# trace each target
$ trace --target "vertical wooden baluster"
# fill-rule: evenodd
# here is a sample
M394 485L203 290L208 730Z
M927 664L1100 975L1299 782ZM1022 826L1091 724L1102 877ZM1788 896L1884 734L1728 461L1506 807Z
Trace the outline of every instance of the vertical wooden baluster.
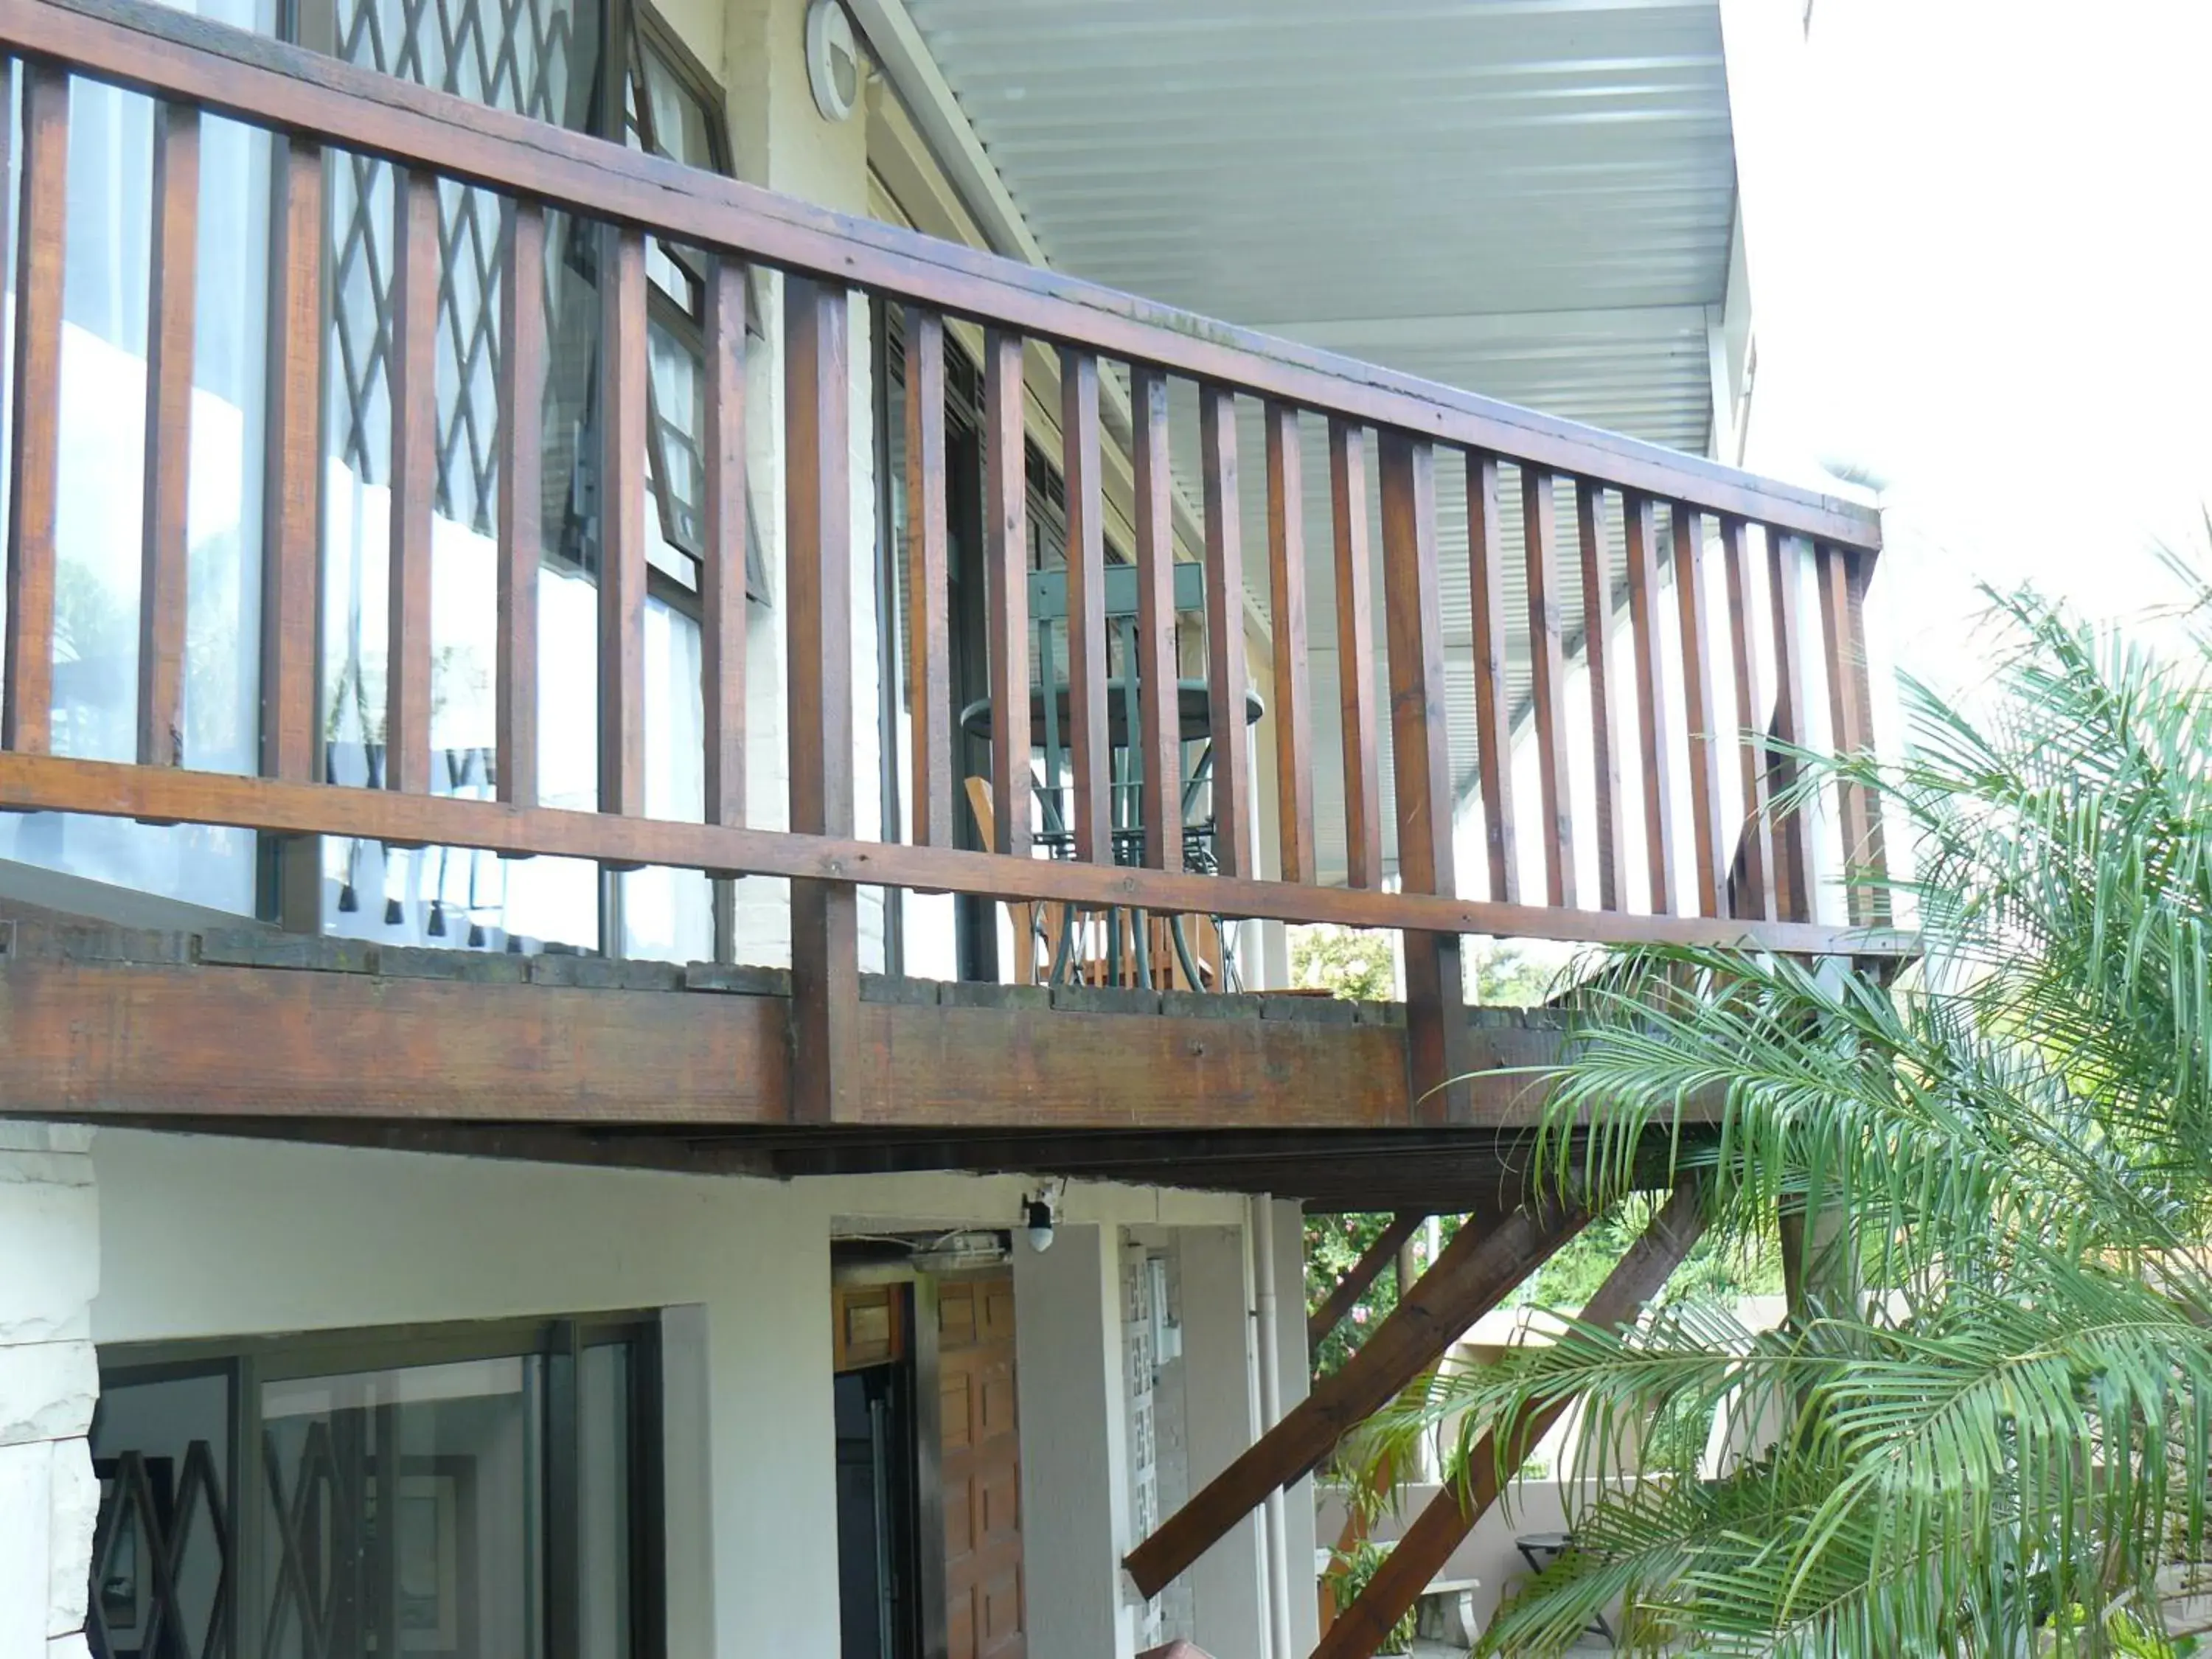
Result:
M1032 798L1024 372L1022 338L995 330L986 339L984 477L986 557L993 731L993 774L996 850L1014 858L1030 855Z
M1557 526L1553 477L1537 468L1522 467L1525 560L1531 635L1532 693L1546 846L1547 899L1554 908L1576 906L1575 854L1566 723L1564 629L1559 592Z
M1346 823L1347 884L1353 888L1372 888L1382 878L1382 846L1377 718L1374 694L1373 623L1366 497L1366 449L1362 428L1334 416L1330 422L1332 502L1334 535L1338 654Z
M1108 775L1107 659L1098 374L1096 357L1071 349L1061 352L1063 463L1067 511L1067 611L1074 849L1078 860L1112 863Z
M322 343L323 155L319 147L294 138L278 143L277 204L272 213L272 313L276 324L270 374L271 404L266 424L270 453L264 499L267 523L263 550L262 770L269 775L301 782L313 775L318 717L315 671L319 600L320 350Z
M1303 477L1297 410L1291 405L1270 403L1266 410L1268 538L1274 707L1272 712L1277 759L1280 879L1297 884L1316 880L1312 797L1311 726L1303 510Z
M603 227L600 276L602 316L600 501L599 769L599 811L629 817L643 815L645 758L643 633L646 580L644 473L647 439L647 305L643 235L631 228Z
M1804 746L1808 727L1805 660L1796 596L1796 576L1800 556L1798 539L1769 528L1769 590L1777 682L1773 733L1778 750L1772 766L1771 793L1778 797L1787 794L1796 781L1796 765L1787 751ZM1778 907L1784 920L1809 921L1813 915L1804 812L1794 808L1778 818L1775 853Z
M393 340L390 364L392 477L389 524L388 648L386 724L386 780L388 788L422 794L430 791L432 532L436 482L436 358L440 262L437 185L432 174L411 170L397 175L392 258Z
M1815 550L1815 568L1820 609L1832 739L1838 757L1862 757L1869 747L1863 642L1862 591L1850 550L1822 544ZM1836 789L1846 877L1847 917L1853 925L1867 925L1875 918L1876 899L1871 883L1880 870L1882 852L1872 794L1863 784L1839 778Z
M324 237L324 152L310 142L280 137L274 142L268 309L271 322L265 405L259 647L258 761L263 775L306 782L319 774L318 652L320 611L321 354L325 320L322 277ZM320 928L323 899L319 842L314 837L274 836L261 840L273 877L271 914L287 932L312 933Z
M702 569L702 691L705 820L713 824L736 826L745 822L748 505L744 415L748 287L746 266L734 257L716 254L710 262L707 287L705 407L702 493L704 560ZM711 878L716 960L734 961L737 951L736 877L724 873Z
M1623 496L1632 629L1638 684L1646 852L1652 912L1666 915L1674 910L1673 866L1674 816L1667 696L1659 635L1657 538L1655 507L1650 499L1630 492Z
M792 829L800 834L845 837L854 832L854 811L848 298L840 286L788 274L784 277L786 371L787 705ZM799 1121L827 1122L848 1115L859 1035L857 893L852 883L808 879L792 882L793 975L792 1114Z
M1457 890L1453 843L1454 799L1447 720L1447 694L1440 621L1433 451L1426 442L1385 428L1381 434L1382 522L1400 869L1404 891L1449 895ZM1462 1078L1472 1069L1470 1028L1465 1006L1461 940L1457 935L1407 933L1404 937L1410 1078L1418 1121L1462 1119L1471 1104Z
M1243 585L1234 397L1228 389L1210 385L1200 389L1201 462L1204 496L1207 658L1215 859L1220 873L1236 878L1246 874L1249 856L1249 786L1245 737L1246 667L1243 629Z
M1479 776L1486 823L1491 898L1501 902L1519 902L1518 868L1513 818L1510 712L1506 687L1506 629L1497 457L1474 450L1467 455L1468 544L1474 633L1473 651L1477 710Z
M1870 665L1868 659L1865 601L1875 561L1869 555L1838 549L1838 556L1847 562L1846 618L1850 673L1857 715L1858 748L1872 758L1876 749ZM1892 920L1891 897L1886 885L1887 876L1884 823L1881 800L1872 791L1861 790L1866 820L1866 850L1863 862L1872 884L1867 896L1869 924L1887 926Z
M1613 592L1599 486L1585 480L1577 483L1577 514L1583 605L1583 637L1591 704L1593 761L1598 834L1599 903L1610 912L1623 908L1622 878L1627 862L1626 813L1620 778L1611 697L1610 630L1612 622Z
M1724 915L1730 846L1721 817L1721 716L1713 691L1709 621L1705 592L1704 536L1700 514L1677 502L1671 508L1674 581L1680 624L1696 865L1697 915L1714 916Z
M1139 585L1138 668L1141 714L1138 752L1146 866L1156 868L1182 867L1181 748L1174 586L1174 544L1170 509L1171 474L1166 380L1159 372L1139 366L1133 370L1135 534Z
M0 117L0 182L11 176L16 137L16 121ZM0 112L13 111L18 59L0 55ZM7 269L11 250L9 232L9 214L0 210L0 270Z
M1765 714L1767 705L1759 682L1759 660L1755 647L1746 522L1732 516L1723 518L1721 531L1728 591L1729 625L1736 692L1737 746L1745 815L1741 840L1746 889L1735 913L1770 921L1778 917L1771 820L1767 810Z
M275 179L270 223L269 313L272 320L264 434L260 650L259 762L263 775L290 781L308 781L319 773L319 705L317 670L320 605L321 354L324 334L324 157L320 147L297 138L275 140ZM314 837L270 837L276 875L275 915L287 932L314 932L320 927L323 903L318 844Z
M703 501L705 559L702 573L702 684L705 748L705 818L712 824L738 826L745 817L746 542L744 358L747 323L747 271L735 258L716 257L711 262L707 295L707 354Z
M499 397L501 415L498 537L495 741L497 798L506 804L532 807L538 799L538 577L541 554L543 391L546 369L544 278L544 222L542 207L532 202L515 202L507 208L501 292Z
M4 684L0 685L0 748L39 755L51 750L59 420L70 98L68 71L55 64L33 59L26 66L15 295L13 393L14 424L9 497L12 507L7 548Z
M914 840L916 844L950 848L955 839L947 544L945 364L943 319L934 313L912 306L907 309L905 331L906 466Z
M145 467L140 598L137 755L141 766L176 766L183 764L183 685L188 604L188 501L191 404L193 370L200 120L196 106L174 103L156 106L154 120L145 425Z

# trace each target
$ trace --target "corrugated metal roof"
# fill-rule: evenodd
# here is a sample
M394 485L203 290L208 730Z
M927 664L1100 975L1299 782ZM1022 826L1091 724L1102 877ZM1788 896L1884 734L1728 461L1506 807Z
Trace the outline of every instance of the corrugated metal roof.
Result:
M1059 268L1216 316L1257 325L1712 302L1721 297L1734 204L1734 163L1717 0L1655 4L1646 0L1441 0L1354 6L1323 0L908 0L914 19L1031 228Z
M1723 301L1735 205L1735 170L1717 0L1395 0L1364 6L1310 0L908 0L911 15L1028 222L1056 267L1131 291L1638 437L1702 453L1711 431L1711 384L1703 307ZM1442 622L1451 675L1454 766L1469 781L1475 762L1463 482L1457 465L1439 465ZM1311 626L1322 749L1336 743L1325 442L1316 430L1306 443ZM1504 478L1509 649L1516 705L1527 698L1527 620L1517 478ZM1266 608L1264 467L1256 409L1240 420L1247 579ZM1333 763L1317 771L1318 830L1326 874L1341 871L1342 815ZM1177 398L1175 435L1194 501L1196 423L1193 401ZM1570 490L1561 499L1563 599L1578 611Z

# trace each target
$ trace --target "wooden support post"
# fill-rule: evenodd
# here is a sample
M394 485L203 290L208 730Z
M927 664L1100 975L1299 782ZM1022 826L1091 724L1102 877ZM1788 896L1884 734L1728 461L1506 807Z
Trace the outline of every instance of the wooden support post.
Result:
M1309 1320L1309 1351L1316 1348L1334 1331L1388 1265L1396 1259L1398 1249L1411 1239L1427 1218L1425 1212L1402 1212L1395 1214L1376 1240L1351 1267Z
M1215 823L1213 852L1219 873L1234 878L1249 873L1250 807L1245 715L1244 593L1234 395L1224 387L1208 386L1200 388L1201 471L1204 515L1207 661L1212 808Z
M745 421L748 272L734 256L718 255L711 261L706 287L706 368L702 499L703 556L700 578L703 816L708 823L736 825L745 822L749 538ZM738 953L737 878L732 873L710 873L714 956L718 962L734 962Z
M1772 732L1777 750L1771 762L1770 795L1778 796L1788 792L1796 780L1796 764L1786 750L1803 745L1807 738L1808 700L1804 677L1806 661L1796 594L1803 550L1802 540L1768 528L1770 605L1777 684ZM1775 824L1774 844L1778 912L1784 920L1809 921L1814 914L1807 842L1807 817L1802 810L1792 810Z
M1628 862L1626 829L1612 710L1611 635L1613 611L1613 588L1604 530L1602 495L1597 485L1586 480L1577 482L1577 521L1583 586L1584 655L1591 708L1593 768L1598 836L1599 908L1609 911L1625 908L1621 890Z
M191 407L193 375L200 124L197 106L169 103L155 112L147 362L145 491L143 514L137 753L140 765L180 766L184 761L183 687L188 624L188 499Z
M990 690L993 726L991 772L995 817L993 851L1018 859L1030 857L1033 798L1030 726L1024 356L1021 337L994 330L985 341L984 532Z
M1135 536L1139 590L1138 651L1141 712L1136 753L1140 778L1140 811L1145 830L1144 864L1152 869L1181 869L1183 862L1181 744L1176 685L1177 666L1168 390L1164 376L1139 365L1132 371Z
M437 466L436 372L441 259L437 180L427 172L414 170L398 176L393 224L392 301L392 342L389 362L392 426L385 784L388 787L416 794L431 789L433 536Z
M1404 891L1448 895L1456 890L1453 830L1455 792L1449 766L1446 684L1441 633L1433 453L1430 444L1387 428L1381 440L1382 521L1401 879ZM1473 1065L1465 1000L1461 939L1457 934L1407 932L1404 939L1410 1079L1417 1121L1445 1121L1464 1114L1468 1102L1463 1079Z
M1310 1394L1126 1558L1124 1565L1143 1595L1154 1596L1274 1491L1304 1476L1348 1433L1439 1358L1449 1344L1585 1225L1589 1214L1577 1207L1522 1205L1489 1225L1470 1219L1416 1286L1340 1370L1317 1382Z
M1569 1402L1561 1399L1522 1413L1507 1426L1502 1443L1495 1429L1473 1449L1462 1480L1446 1486L1404 1533L1358 1598L1340 1613L1316 1650L1312 1659L1370 1659L1382 1638L1401 1619L1498 1497L1499 1468L1517 1468L1565 1410ZM1618 1328L1632 1321L1688 1253L1703 1231L1702 1189L1695 1181L1685 1180L1586 1304L1578 1317L1585 1325Z
M798 831L850 836L854 823L848 331L848 292L836 284L787 275L785 279L789 766L792 828ZM848 1093L859 1043L857 890L849 881L808 879L792 883L793 984L792 1113L797 1121L827 1122L849 1114Z
M532 807L538 804L538 575L541 556L543 398L546 362L546 329L544 295L544 221L543 209L534 203L517 202L507 209L501 289L499 395L501 413L496 596L495 753L497 799L509 805Z
M1660 639L1657 529L1654 505L1650 499L1632 492L1624 494L1624 520L1635 677L1637 684L1649 891L1651 913L1662 915L1674 913L1674 817L1667 689Z
M1347 885L1370 889L1382 880L1382 826L1377 750L1379 725L1375 708L1372 603L1368 531L1365 438L1362 429L1340 418L1332 418L1329 428L1340 715L1343 751Z
M1301 452L1297 410L1291 405L1270 402L1266 411L1267 511L1274 706L1270 712L1276 740L1280 880L1304 885L1316 880L1311 763L1314 746L1309 679Z
M1537 741L1548 905L1555 908L1576 906L1576 852L1566 718L1566 684L1563 611L1560 605L1555 497L1552 476L1534 467L1522 468L1527 593L1530 622L1533 716Z
M1067 516L1066 547L1069 720L1074 852L1079 860L1113 863L1107 702L1108 634L1104 607L1103 511L1097 362L1087 353L1061 352L1063 468Z
M1519 873L1515 833L1510 701L1507 688L1507 629L1498 458L1486 452L1472 451L1465 457L1477 723L1478 771L1483 806L1492 900L1506 903L1519 902Z
M1736 693L1737 754L1744 817L1739 843L1743 888L1729 913L1771 921L1778 916L1771 826L1768 808L1766 745L1764 739L1766 700L1760 681L1760 664L1755 641L1747 524L1730 516L1722 520L1722 543L1725 562L1732 659Z
M304 785L317 775L320 703L317 665L320 611L321 358L324 327L324 154L319 146L295 137L276 140L270 230L269 311L271 325L264 435L258 744L261 775ZM321 927L322 901L319 844L312 836L264 837L275 871L270 909L287 932L313 933Z
M748 617L744 370L747 330L747 270L736 258L716 258L707 286L707 366L702 507L705 521L701 580L702 711L704 753L703 799L707 823L735 825L745 823L746 655Z
M33 59L25 72L15 294L12 439L5 587L4 653L0 653L0 749L33 755L51 752L59 468L60 404L70 77L62 66Z
M1815 550L1815 569L1820 610L1832 744L1838 757L1861 757L1870 750L1870 690L1864 652L1863 603L1865 580L1860 561L1848 550L1821 544ZM1837 781L1837 796L1845 870L1847 919L1855 927L1887 920L1887 899L1880 886L1885 865L1878 803L1867 787L1845 778Z
M1674 576L1680 624L1695 863L1692 888L1695 895L1695 915L1723 916L1731 847L1722 819L1720 800L1722 732L1714 689L1702 519L1695 511L1678 502L1670 510L1674 544Z
M907 490L909 695L912 734L912 841L917 845L949 848L955 845L951 672L950 653L944 319L936 313L911 306L906 313L905 351L906 487Z
M644 241L638 231L609 225L601 232L601 369L599 606L599 811L627 817L642 816L645 809L644 627L647 578L644 469L647 449L647 327ZM610 954L619 954L619 941L608 940Z

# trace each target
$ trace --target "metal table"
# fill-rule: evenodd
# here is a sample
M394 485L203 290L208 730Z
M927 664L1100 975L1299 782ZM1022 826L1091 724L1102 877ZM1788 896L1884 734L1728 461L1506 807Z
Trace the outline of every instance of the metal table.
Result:
M1114 863L1133 867L1142 863L1146 831L1141 817L1142 781L1132 739L1133 701L1142 695L1135 680L1123 677L1108 685L1106 738L1115 758L1109 786L1109 833ZM1032 842L1053 858L1073 859L1073 839L1062 804L1067 787L1056 782L1072 726L1072 686L1056 682L1048 697L1043 686L1031 688L1029 713L1034 746L1044 755L1046 776L1031 781L1044 822ZM1208 874L1218 868L1214 851L1215 825L1211 818L1191 823L1188 814L1212 777L1212 690L1206 680L1185 678L1176 681L1176 730L1180 743L1205 744L1181 790L1184 869ZM960 710L961 731L987 743L994 734L993 704L984 697ZM1195 987L1201 981L1178 916L1170 918L1171 936L1184 976ZM1056 982L1066 968L1074 929L1065 927L1048 977ZM1141 926L1133 929L1135 972L1149 983L1149 968ZM1263 717L1264 703L1249 687L1243 697L1248 727ZM1228 935L1222 932L1224 981L1230 972ZM1066 905L1071 916L1082 907Z

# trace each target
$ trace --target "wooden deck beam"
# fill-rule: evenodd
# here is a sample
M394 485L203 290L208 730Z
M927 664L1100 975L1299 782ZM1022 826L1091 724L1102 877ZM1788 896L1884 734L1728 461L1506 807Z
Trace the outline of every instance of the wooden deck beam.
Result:
M203 1118L256 1115L736 1129L789 1122L792 1069L788 979L768 969L415 950L255 932L152 932L0 921L0 1112ZM1145 994L871 980L862 984L841 1125L876 1129L1385 1129L1410 1126L1402 1024L1389 1009L1257 996L1167 999ZM1556 1054L1560 1033L1536 1015L1470 1010L1474 1044L1486 1066L1540 1066ZM1541 1097L1540 1081L1516 1070L1477 1080L1475 1129L1527 1124ZM1174 1181L1176 1171L1127 1147L1104 1177ZM1471 1170L1447 1173L1460 1191Z

